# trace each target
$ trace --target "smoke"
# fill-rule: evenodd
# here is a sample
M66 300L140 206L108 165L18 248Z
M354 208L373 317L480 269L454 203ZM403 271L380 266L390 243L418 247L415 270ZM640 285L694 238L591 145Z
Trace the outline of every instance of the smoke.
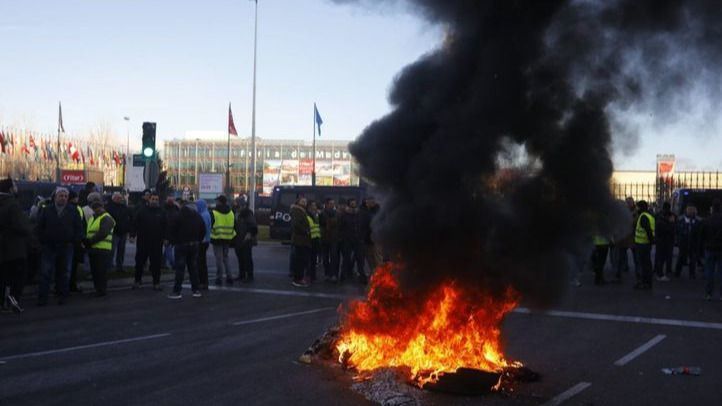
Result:
M627 139L622 145L635 145L633 131L625 131L628 112L653 112L660 122L674 120L694 82L703 81L711 96L719 94L718 71L722 32L717 28L722 12L716 1L619 0L615 1L409 0L404 3L432 23L442 25L448 34L442 47L404 68L396 79L389 97L393 112L369 125L349 149L360 164L361 172L384 196L382 209L375 221L375 239L404 265L402 286L419 294L449 278L494 294L511 285L533 304L546 305L556 300L589 248L592 234L621 236L630 230L630 215L610 194L612 128ZM378 5L381 1L359 0L364 5Z

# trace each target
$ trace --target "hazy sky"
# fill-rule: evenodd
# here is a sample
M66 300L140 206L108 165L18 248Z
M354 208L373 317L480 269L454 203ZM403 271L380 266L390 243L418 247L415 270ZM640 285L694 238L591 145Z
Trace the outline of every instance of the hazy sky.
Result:
M241 135L250 135L254 1L245 0L34 0L30 1L0 0L0 124L26 126L53 134L56 130L58 100L62 101L66 131L83 135L100 123L108 123L124 142L127 129L122 116L131 116L131 138L138 140L142 121L157 121L159 140L181 137L193 130L225 131L228 102L232 102L236 125ZM327 0L259 0L259 27L257 136L269 138L311 138L314 101L324 118L323 137L353 140L370 122L390 110L386 98L390 84L402 67L439 45L443 32L400 9L370 10L352 6L338 6ZM631 155L616 154L616 166L633 169L653 169L656 153L676 153L682 166L709 169L722 167L722 142L717 134L718 122L691 113L676 125L655 126L652 120L641 120L638 129L642 135Z

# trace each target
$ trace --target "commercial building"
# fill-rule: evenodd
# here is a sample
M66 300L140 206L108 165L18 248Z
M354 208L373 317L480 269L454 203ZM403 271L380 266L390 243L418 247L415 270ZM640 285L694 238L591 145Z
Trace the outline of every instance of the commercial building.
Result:
M255 172L257 190L264 194L270 194L275 185L310 185L312 181L313 157L313 146L310 141L256 138L256 151L257 155L255 171L251 167L251 137L231 137L230 148L231 185L234 193L246 193L250 187L250 175ZM197 182L199 173L226 173L228 158L228 140L219 137L214 139L176 139L165 142L162 157L172 185L177 191L187 187L196 192L198 187ZM337 186L359 185L357 166L348 151L348 141L336 140L316 139L316 185Z

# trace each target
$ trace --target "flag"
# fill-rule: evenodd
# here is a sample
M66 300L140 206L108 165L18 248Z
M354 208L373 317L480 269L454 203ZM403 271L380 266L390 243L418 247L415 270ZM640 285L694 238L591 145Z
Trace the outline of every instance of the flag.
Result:
M320 137L321 133L321 126L323 123L323 121L320 115L315 103L314 104L314 109L315 121L317 125L318 129L318 134Z
M84 165L85 163L85 158L84 154L81 147L80 149L79 149L79 150L82 162L83 162Z
M235 136L238 136L238 134L234 124L231 108L231 104L229 102L228 121L228 133Z
M59 101L59 110L58 127L58 131L64 133L65 133L64 126L63 127L62 111L61 104Z
M94 156L93 158L93 152L89 144L87 147L87 155L91 166L95 164Z
M115 162L116 166L119 166L120 164L120 157L117 152L118 151L113 151L113 159Z
M77 162L80 160L80 155L78 150L72 143L68 143L68 153L71 159Z
M0 152L3 154L7 153L6 152L5 144L6 145L5 137L2 131L0 131Z
M30 134L29 138L29 142L30 148L37 150L37 146L35 142L34 138L32 134Z

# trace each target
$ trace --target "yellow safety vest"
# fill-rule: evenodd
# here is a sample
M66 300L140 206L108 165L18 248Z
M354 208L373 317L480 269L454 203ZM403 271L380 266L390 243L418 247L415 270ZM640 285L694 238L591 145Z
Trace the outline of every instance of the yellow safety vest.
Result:
M318 223L314 221L313 217L307 215L307 219L309 223L310 227L310 233L311 239L320 239L321 237L320 227Z
M77 205L76 204L76 208L79 214L81 221L84 219L84 213L81 207Z
M94 216L88 224L87 229L87 238L89 239L93 238L100 228L100 224L102 219L106 217L111 217L107 212L98 217ZM112 237L114 226L108 234L104 239L92 245L91 248L112 251Z
M653 216L648 213L644 212L638 217L635 229L635 233L634 242L638 244L650 244L650 241L645 230L641 225L641 220L643 216L647 217L649 222L653 238L655 234L655 220Z
M211 239L218 240L232 240L236 235L234 227L234 215L232 211L225 214L218 212L220 211L213 210L214 222L211 232Z
M594 245L596 246L609 245L609 241L607 238L600 236L594 236Z

